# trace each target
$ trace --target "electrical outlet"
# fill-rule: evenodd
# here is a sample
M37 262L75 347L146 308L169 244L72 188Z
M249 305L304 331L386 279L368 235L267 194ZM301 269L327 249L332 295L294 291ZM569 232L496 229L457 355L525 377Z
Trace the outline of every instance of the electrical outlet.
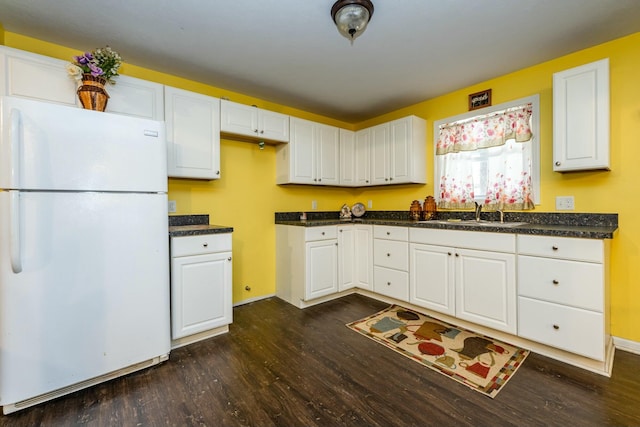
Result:
M574 196L557 196L556 199L556 210L574 210L575 208L574 200Z
M312 200L311 206L313 210L317 210L318 207L317 202L316 200Z
M368 200L368 209L372 209L373 205L373 201L372 200Z
M171 213L175 213L177 210L177 204L175 200L169 200L168 203L168 212Z

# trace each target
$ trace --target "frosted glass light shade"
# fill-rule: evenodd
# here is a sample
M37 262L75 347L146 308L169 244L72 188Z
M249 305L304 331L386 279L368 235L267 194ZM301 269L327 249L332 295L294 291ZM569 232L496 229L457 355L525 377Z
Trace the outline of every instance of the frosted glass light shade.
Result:
M335 3L332 9L332 15L339 32L345 37L352 41L360 35L365 30L373 12L373 4L368 0L356 0L348 1L342 0Z

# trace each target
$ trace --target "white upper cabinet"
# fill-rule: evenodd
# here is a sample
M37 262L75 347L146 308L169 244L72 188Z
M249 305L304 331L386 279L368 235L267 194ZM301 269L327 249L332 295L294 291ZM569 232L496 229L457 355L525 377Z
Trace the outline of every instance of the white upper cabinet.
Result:
M370 128L370 159L371 171L370 176L372 185L398 184L409 183L426 183L426 121L415 116L409 116L404 118L379 125Z
M562 172L598 169L610 169L609 152L609 122L610 118L609 99L609 59L604 59L599 61L556 73L553 77L553 94L554 162L553 171Z
M80 107L76 92L78 83L67 74L66 67L69 62L45 56L6 47L0 45L0 68L2 72L3 79L0 83L0 95L17 96L47 102ZM164 119L163 102L163 85L127 76L120 75L115 79L116 85L107 84L106 90L109 95L106 112L151 119L160 121Z
M171 87L165 87L165 115L168 153L168 177L204 179L220 179L220 99Z
M391 183L426 183L426 121L415 116L409 116L404 118L393 121L389 123L389 128L391 159L391 169L390 179Z
M371 185L370 171L371 167L370 129L368 128L356 132L340 129L340 186L359 187Z
M357 186L367 186L371 185L371 132L368 128L355 132L355 181Z
M342 186L352 187L357 185L355 179L356 152L355 141L355 132L344 129L339 129L340 162L340 175L339 184Z
M389 180L390 174L389 170L390 163L389 158L391 154L389 147L389 123L385 123L370 128L370 159L371 163L370 170L370 178L372 185L378 185L389 184Z
M57 103L72 106L78 106L76 93L77 85L76 81L69 76L66 70L66 62L61 60L6 47L0 45L0 66L3 80L0 85L0 95L17 96L42 101Z
M277 146L277 184L287 184L291 183L300 184L331 185L339 185L340 159L339 128L293 117L290 120L290 143Z
M123 75L117 77L115 85L107 85L106 89L110 97L107 105L106 112L111 112L131 116L161 121L164 121L164 103L163 99L164 95L164 85Z
M289 142L289 116L283 114L261 109L254 106L245 105L222 99L220 102L221 132L225 133L278 142Z

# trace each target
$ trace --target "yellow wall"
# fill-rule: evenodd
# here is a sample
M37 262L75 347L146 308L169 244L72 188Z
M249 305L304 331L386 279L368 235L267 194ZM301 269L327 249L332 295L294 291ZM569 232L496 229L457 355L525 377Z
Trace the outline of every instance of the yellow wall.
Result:
M125 74L218 97L225 96L235 101L257 105L271 110L351 129L357 129L414 113L428 121L427 158L429 184L363 189L346 189L300 186L275 186L275 148L267 145L263 151L255 144L225 139L221 141L221 179L215 181L169 180L169 198L176 200L179 214L204 213L211 215L211 223L234 226L233 300L237 302L275 293L274 211L311 211L311 200L317 200L319 211L328 210L337 211L345 203L373 200L373 210L406 210L412 200L432 194L433 146L433 121L467 112L467 94L491 88L494 105L538 93L541 101L541 203L536 210L546 212L555 211L555 195L574 195L576 212L619 213L620 229L612 243L611 298L612 332L615 336L640 342L640 288L634 280L640 275L640 255L636 241L640 235L640 222L633 217L640 205L634 198L633 182L640 182L640 169L636 166L640 153L637 137L640 132L640 48L640 33L629 36L487 81L357 124L349 124L169 75L144 69L126 62L121 71ZM610 58L611 92L611 171L584 172L561 174L552 172L552 73L600 59L605 57ZM70 49L11 33L4 32L4 45L68 60L82 49L99 47L92 46ZM243 290L248 284L252 291Z

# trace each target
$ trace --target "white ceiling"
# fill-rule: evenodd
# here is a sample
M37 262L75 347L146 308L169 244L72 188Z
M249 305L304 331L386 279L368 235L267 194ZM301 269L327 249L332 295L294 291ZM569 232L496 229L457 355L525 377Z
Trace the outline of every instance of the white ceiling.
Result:
M356 122L626 35L640 31L640 0L373 0L375 11L367 29L352 45L338 33L330 17L332 0L0 0L0 22L6 30L84 51L109 45L123 55L125 62L198 81L228 90L349 122Z

